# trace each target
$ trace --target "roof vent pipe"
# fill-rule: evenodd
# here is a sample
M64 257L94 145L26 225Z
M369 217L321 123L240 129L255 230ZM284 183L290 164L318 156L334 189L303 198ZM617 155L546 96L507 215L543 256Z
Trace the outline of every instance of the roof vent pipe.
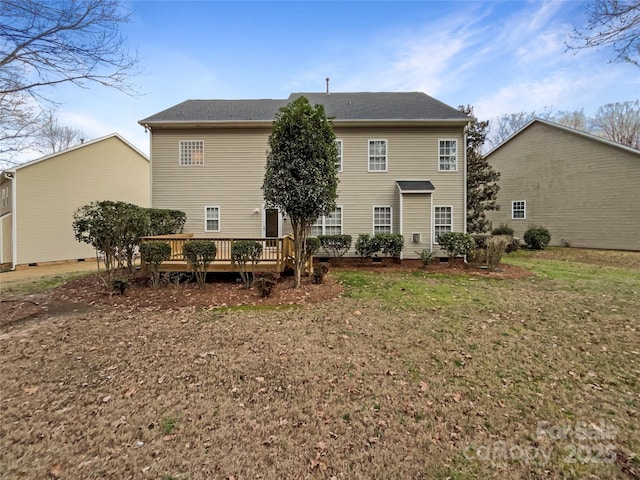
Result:
M330 93L329 88L329 84L330 78L328 77L326 77L326 94L329 95Z

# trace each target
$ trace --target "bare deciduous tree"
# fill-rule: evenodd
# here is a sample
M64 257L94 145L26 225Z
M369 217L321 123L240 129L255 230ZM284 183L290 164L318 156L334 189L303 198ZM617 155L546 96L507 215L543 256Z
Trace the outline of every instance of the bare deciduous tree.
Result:
M586 25L582 29L575 28L570 37L571 41L567 43L568 47L574 49L581 49L602 46L612 47L616 55L612 62L628 62L640 67L640 0L596 0L588 3L589 18Z
M41 0L1 0L0 5L0 123L3 138L2 149L12 153L25 147L24 140L28 130L36 123L35 113L42 108L42 103L56 104L49 87L69 83L82 87L95 83L131 93L131 78L136 73L137 55L126 48L124 37L120 34L119 26L128 20L129 14L123 11L119 0L63 0L52 2ZM7 155L3 155L1 159L7 160Z
M54 115L53 111L49 110L43 114L42 119L39 123L36 132L34 140L34 148L41 153L48 154L59 152L79 144L83 141L83 133L79 130L69 126L60 124L58 120Z
M640 149L640 100L617 103L611 103L600 107L596 113L594 121L594 126L601 131L597 132L598 133L610 140L614 141L633 148Z

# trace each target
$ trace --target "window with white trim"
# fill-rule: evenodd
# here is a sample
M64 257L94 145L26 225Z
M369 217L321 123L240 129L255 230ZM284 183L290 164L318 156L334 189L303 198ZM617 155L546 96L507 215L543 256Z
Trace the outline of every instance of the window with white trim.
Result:
M2 189L2 207L8 207L9 205L9 191L8 187L6 187Z
M439 156L438 171L457 171L457 140L439 140Z
M343 166L342 161L343 163L342 151L343 153L343 143L341 139L337 139L335 140L337 148L337 149L336 170L338 172L342 172Z
M179 165L183 166L204 165L204 142L201 140L183 140L179 142Z
M320 217L312 227L311 229L310 236L315 237L322 235L338 235L342 234L342 207L336 207L336 209L328 215Z
M373 234L382 233L392 233L392 207L388 206L378 206L373 208Z
M205 232L220 232L220 207L216 206L205 206Z
M512 219L526 219L526 201L512 201Z
M452 206L434 206L434 237L436 242L440 234L447 233L452 231Z
M375 140L369 140L368 172L387 172L387 140L377 139Z

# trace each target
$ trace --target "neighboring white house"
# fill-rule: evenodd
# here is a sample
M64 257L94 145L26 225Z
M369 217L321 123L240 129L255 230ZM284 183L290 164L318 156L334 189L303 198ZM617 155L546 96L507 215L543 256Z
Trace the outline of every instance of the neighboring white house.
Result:
M146 156L116 133L37 159L2 172L0 178L0 263L4 268L33 266L42 263L75 260L95 259L95 252L89 245L75 241L72 225L74 212L80 207L92 201L101 200L127 201L147 208L150 203L150 188L149 161Z

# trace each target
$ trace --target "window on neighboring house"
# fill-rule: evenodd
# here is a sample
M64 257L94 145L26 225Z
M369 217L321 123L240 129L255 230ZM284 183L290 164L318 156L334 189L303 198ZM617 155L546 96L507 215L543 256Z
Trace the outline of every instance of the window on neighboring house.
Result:
M452 232L452 207L448 206L434 206L434 237L436 242L439 235L445 233Z
M392 207L388 206L379 206L373 208L373 233L392 233Z
M343 164L342 166L343 156L342 158L343 143L341 139L336 139L336 143L338 154L336 162L336 171L338 172L342 172Z
M311 229L310 236L315 237L319 235L337 235L342 234L342 207L336 207L336 209L328 215L318 219Z
M8 207L9 203L9 192L8 188L3 188L2 191L2 207Z
M438 171L457 171L457 140L439 140L439 158Z
M526 201L512 201L512 219L526 219Z
M203 165L204 163L204 142L201 140L184 140L179 142L180 152L179 164L182 166Z
M220 207L216 206L205 206L205 231L210 232L220 232Z
M368 170L371 172L383 172L387 171L387 140L369 140L369 153Z

